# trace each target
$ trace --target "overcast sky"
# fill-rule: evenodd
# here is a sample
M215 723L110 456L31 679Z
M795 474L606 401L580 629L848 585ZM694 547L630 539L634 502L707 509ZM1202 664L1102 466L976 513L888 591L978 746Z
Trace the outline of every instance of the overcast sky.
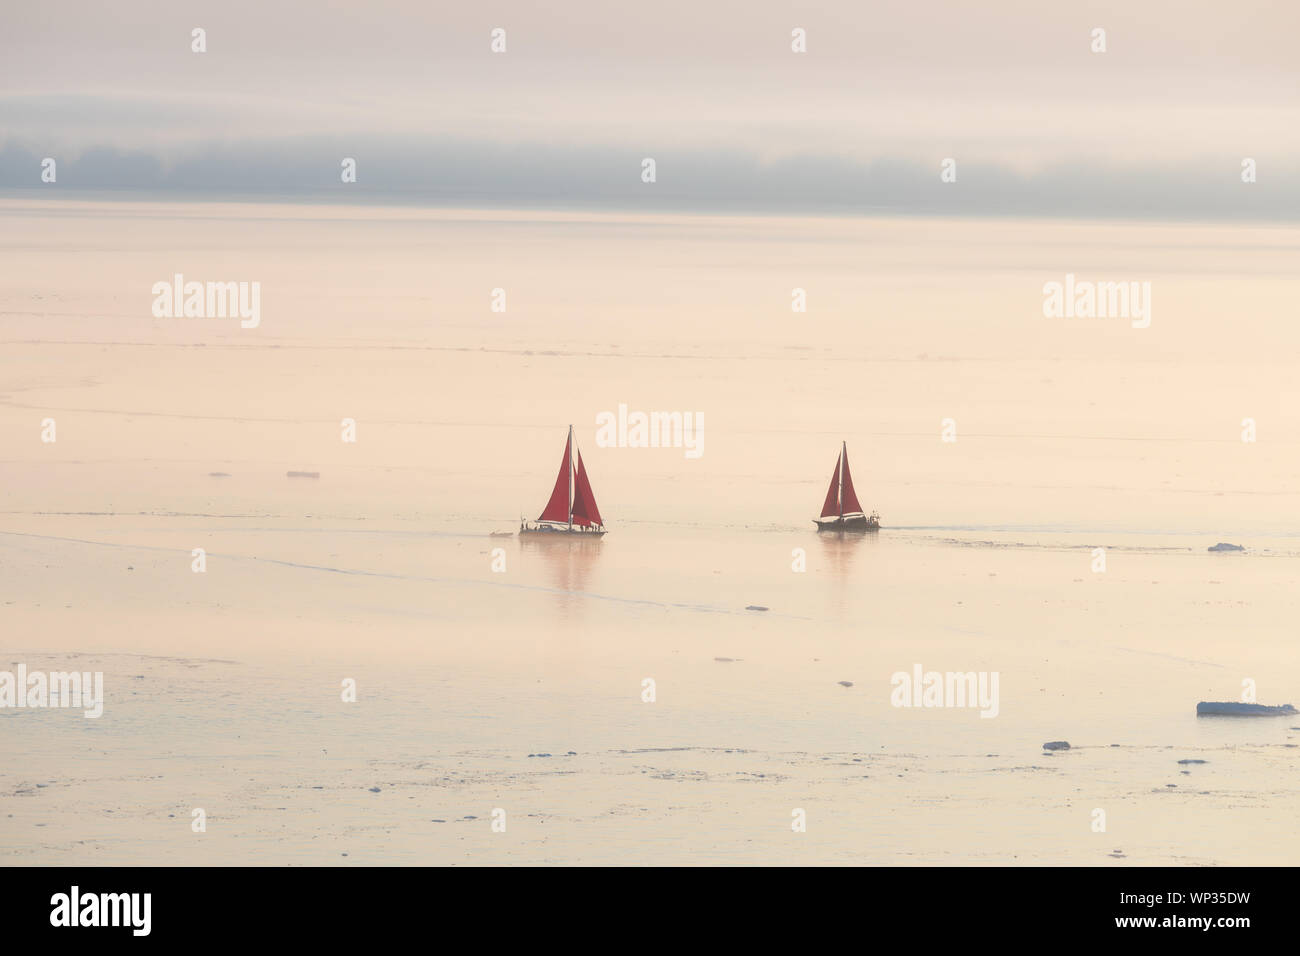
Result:
M292 197L321 191L365 199L485 205L604 205L688 208L1075 214L1300 220L1300 5L1289 0L1064 2L929 0L802 2L704 0L652 2L328 2L125 0L44 0L6 4L0 25L0 188L40 189L40 159L56 157L60 189L114 189ZM650 187L639 181L642 157L656 158L658 181ZM343 156L357 159L358 183L338 182ZM957 183L940 183L940 162L957 159ZM1241 161L1257 160L1258 183L1241 184ZM808 53L791 52L791 30L806 29ZM491 53L491 30L505 28L507 53ZM206 29L207 53L190 52L194 27ZM1106 53L1090 52L1095 27L1106 29Z

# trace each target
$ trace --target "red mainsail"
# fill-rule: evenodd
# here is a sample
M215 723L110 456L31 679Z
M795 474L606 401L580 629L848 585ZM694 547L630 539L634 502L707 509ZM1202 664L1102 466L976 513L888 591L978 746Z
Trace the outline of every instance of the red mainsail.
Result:
M861 513L863 510L856 496L852 481L847 455L846 446L842 450L841 472L842 476L842 491L841 495L842 513L847 514Z
M583 527L603 524L587 475L580 452L577 456L577 470L575 491L572 509L572 522Z
M842 449L831 477L831 481L821 513L822 518L850 514L863 513L855 492L848 463L846 445L842 445Z
M821 513L821 517L837 516L841 513L839 506L839 482L840 460L837 456L837 462L832 474L829 489Z
M570 455L570 440L566 440L566 446L554 489L550 498L544 510L538 520L543 521L567 523L569 521L571 460Z

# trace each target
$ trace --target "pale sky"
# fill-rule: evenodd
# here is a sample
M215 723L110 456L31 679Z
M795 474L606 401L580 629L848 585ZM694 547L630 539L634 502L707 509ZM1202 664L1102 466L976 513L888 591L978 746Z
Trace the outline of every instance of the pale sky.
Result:
M1061 4L1039 0L839 2L536 2L215 2L50 0L5 6L0 27L0 188L38 188L40 159L57 157L62 187L288 195L335 189L342 156L357 158L356 201L415 198L461 205L669 204L679 208L824 209L1300 219L1300 6L1286 0L1223 3L1146 0ZM655 157L659 180L649 193L639 177L641 159ZM947 156L957 160L958 182L940 185L939 165ZM1244 187L1239 172L1246 156L1258 163L1258 182ZM192 28L207 30L207 53L191 53ZM807 30L807 53L791 52L791 30ZM491 30L505 28L507 52L491 53ZM1092 30L1105 29L1106 53L1092 53Z

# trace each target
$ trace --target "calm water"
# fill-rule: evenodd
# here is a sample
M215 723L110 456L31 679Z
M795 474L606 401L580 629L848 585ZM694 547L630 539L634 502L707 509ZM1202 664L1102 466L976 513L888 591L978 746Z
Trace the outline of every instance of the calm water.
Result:
M31 668L104 670L108 700L98 721L51 709L0 713L0 858L14 862L802 862L1295 863L1297 719L1196 720L1198 699L1237 699L1249 678L1266 704L1300 698L1300 659L1294 636L1300 557L1297 438L1295 229L1017 222L746 219L455 213L266 206L10 203L0 206L0 433L0 651ZM571 422L611 534L598 544L493 539L545 504ZM1064 277L1152 282L1152 324L1043 318L1042 285ZM154 319L151 286L180 272L188 279L261 282L261 326L220 319ZM998 672L999 712L891 707L890 676L920 663L926 670ZM598 447L595 416L622 403L634 410L704 413L703 450ZM818 537L811 526L843 439L864 506L880 510L885 530L865 540ZM1245 554L1207 554L1217 540L1246 545ZM207 810L208 833L189 830L192 808ZM207 573L191 573L192 548L207 549ZM342 679L358 681L357 703L339 701ZM807 290L808 312L791 312L791 289ZM807 810L808 832L791 833L792 809ZM1042 741L1069 739L1069 753L1042 754ZM42 419L56 419L57 442L41 442ZM507 832L490 831L493 808L507 812ZM340 440L342 419L356 420L357 442ZM1242 419L1255 419L1259 440L1242 442ZM493 289L505 289L506 312L490 311Z

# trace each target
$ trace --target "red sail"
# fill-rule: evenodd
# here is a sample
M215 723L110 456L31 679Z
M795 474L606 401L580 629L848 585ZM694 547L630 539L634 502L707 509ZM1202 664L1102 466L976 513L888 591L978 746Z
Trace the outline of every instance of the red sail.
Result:
M566 447L553 492L544 510L538 520L545 521L567 523L569 519L570 473L570 449L568 440L566 440Z
M837 456L837 462L832 474L830 485L821 513L821 517L838 516L840 512L839 503L839 474L840 462Z
M842 469L842 508L844 514L861 513L863 510L857 498L853 485L846 450L843 450Z
M577 458L577 473L572 515L573 524L585 527L592 525L603 525L603 521L598 510L582 459L579 451Z

